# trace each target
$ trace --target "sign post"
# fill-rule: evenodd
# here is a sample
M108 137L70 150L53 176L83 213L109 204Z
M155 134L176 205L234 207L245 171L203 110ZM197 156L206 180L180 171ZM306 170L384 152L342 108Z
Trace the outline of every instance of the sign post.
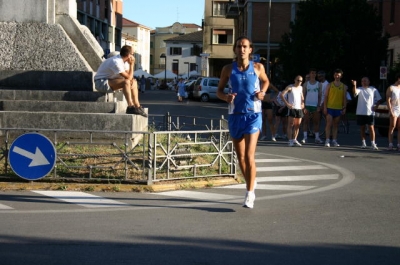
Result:
M56 149L50 140L46 137L37 133L27 133L20 136L16 139L14 141L10 147L8 157L10 165L13 171L20 177L27 180L37 180L44 177L51 172L55 165L56 159Z

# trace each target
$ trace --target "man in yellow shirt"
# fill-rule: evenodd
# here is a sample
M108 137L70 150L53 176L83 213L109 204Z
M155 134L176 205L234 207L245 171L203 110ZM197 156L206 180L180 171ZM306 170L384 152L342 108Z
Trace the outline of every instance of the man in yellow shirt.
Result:
M325 92L324 107L324 113L326 116L326 129L325 127L326 137L325 146L330 148L330 143L331 127L332 129L332 146L336 147L340 146L337 141L337 135L338 125L340 120L340 116L345 114L347 101L346 97L347 93L347 86L340 81L343 75L343 71L340 69L336 69L333 76L335 80L328 85Z

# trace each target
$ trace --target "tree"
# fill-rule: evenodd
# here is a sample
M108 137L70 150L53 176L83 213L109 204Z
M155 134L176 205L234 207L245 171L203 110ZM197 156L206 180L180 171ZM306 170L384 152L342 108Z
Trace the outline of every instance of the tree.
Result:
M374 7L365 0L300 0L295 21L290 25L291 31L283 36L279 56L279 60L282 65L283 72L281 74L288 82L292 81L295 75L299 74L304 75L308 72L309 68L323 69L328 73L327 78L331 80L331 73L337 68L344 70L344 80L348 82L352 79L359 79L363 76L369 76L373 84L379 80L379 69L381 62L385 60L388 43L388 38L382 34L382 22Z

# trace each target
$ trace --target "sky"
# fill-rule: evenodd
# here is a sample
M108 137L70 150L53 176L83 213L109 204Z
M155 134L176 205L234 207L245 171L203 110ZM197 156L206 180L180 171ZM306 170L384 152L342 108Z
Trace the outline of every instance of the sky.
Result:
M200 26L203 18L205 0L123 0L123 17L137 23L154 29L157 27L164 27L171 26L174 22L187 23L193 23Z

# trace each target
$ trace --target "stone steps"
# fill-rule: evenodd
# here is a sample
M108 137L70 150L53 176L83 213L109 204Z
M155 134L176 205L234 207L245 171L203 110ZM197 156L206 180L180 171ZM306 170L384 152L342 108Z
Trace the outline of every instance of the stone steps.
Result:
M0 129L3 129L0 134L4 134L4 129L36 129L57 130L102 131L104 136L110 136L121 137L120 131L141 132L146 132L148 128L148 119L138 115L125 114L127 104L123 97L121 92L111 93L107 95L98 92L80 91L54 91L48 90L44 91L34 90L4 90L0 89ZM63 132L63 137L88 137L88 132ZM130 140L132 144L142 137L142 134L137 134L131 133Z

